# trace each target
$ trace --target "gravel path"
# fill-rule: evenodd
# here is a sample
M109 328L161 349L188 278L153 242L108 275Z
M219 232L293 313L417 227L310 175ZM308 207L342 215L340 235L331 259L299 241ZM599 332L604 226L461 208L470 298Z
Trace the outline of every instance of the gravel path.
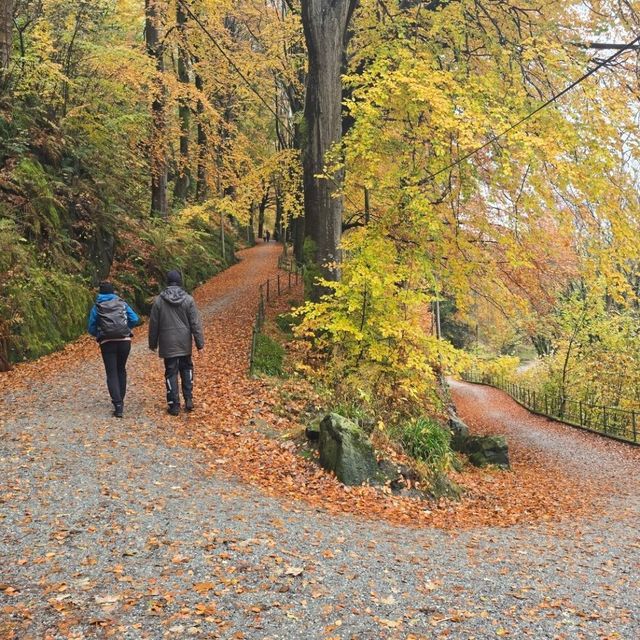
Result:
M405 529L326 513L263 496L258 490L210 473L205 453L173 444L159 415L163 399L149 403L136 384L136 371L149 370L149 358L140 339L132 354L133 382L124 421L109 418L101 363L95 355L61 371L52 379L6 394L0 406L0 639L119 638L369 639L386 638L640 638L638 564L640 557L637 460L614 442L603 444L576 431L553 428L537 436L524 413L516 425L502 409L477 421L510 423L510 439L517 443L514 456L530 447L545 448L559 462L612 488L610 510L594 519L505 528L472 529L454 535L433 529ZM274 248L261 246L244 253L244 261L227 272L246 293L275 262ZM492 389L455 384L456 399L478 406L505 405ZM225 305L246 305L246 298L228 290L207 308L212 321ZM160 375L156 363L148 375ZM627 475L616 471L624 463Z

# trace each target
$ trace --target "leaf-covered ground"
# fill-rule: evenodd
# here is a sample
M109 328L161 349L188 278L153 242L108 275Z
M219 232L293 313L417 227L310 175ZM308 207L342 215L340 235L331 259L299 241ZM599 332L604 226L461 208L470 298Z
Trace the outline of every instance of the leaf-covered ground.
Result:
M0 412L0 638L9 638L398 638L487 638L497 636L545 638L634 638L640 636L638 576L640 553L638 451L534 417L495 390L455 383L453 392L462 414L476 431L507 433L512 448L513 472L469 471L457 478L469 490L460 505L430 504L387 496L368 488L346 489L296 454L294 445L279 436L297 428L295 417L303 401L292 393L290 411L282 417L282 390L246 376L248 348L259 283L275 273L279 248L271 245L244 251L241 262L196 292L207 325L208 351L196 364L197 412L174 419L164 414L162 370L158 359L145 348L144 329L138 331L129 367L131 382L124 421L111 419L100 359L91 340L80 340L64 352L18 368L2 378L4 392ZM291 294L285 293L278 304L284 309Z

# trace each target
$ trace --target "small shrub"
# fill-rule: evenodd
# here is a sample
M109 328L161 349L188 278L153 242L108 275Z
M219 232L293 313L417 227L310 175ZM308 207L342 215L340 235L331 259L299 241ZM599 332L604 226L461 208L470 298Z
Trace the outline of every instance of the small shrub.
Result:
M308 301L294 312L304 318L295 332L307 350L307 361L314 360L308 373L336 392L336 396L358 397L372 413L388 422L390 416L431 415L443 406L437 390L440 373L448 374L464 367L467 358L444 340L439 340L428 331L425 323L431 298L424 286L428 273L420 275L404 264L404 258L395 243L376 233L369 236L367 231L358 230L343 237L342 250L346 258L342 264L342 278L338 281L320 281L320 290L325 293L317 302Z
M400 434L400 440L407 454L426 463L433 473L440 473L450 468L453 462L453 453L450 446L451 433L433 420L426 418L419 418L405 424Z
M276 316L276 323L279 329L288 337L293 337L293 328L301 323L302 319L298 316L291 313L284 313Z
M261 333L257 335L254 357L254 371L273 376L283 376L283 362L285 351L283 347L267 335Z

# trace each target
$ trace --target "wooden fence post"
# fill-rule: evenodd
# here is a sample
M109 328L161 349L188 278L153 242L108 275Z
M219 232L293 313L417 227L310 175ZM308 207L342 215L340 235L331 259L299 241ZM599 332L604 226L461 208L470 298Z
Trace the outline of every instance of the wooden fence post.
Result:
M250 375L253 375L254 371L254 364L255 354L257 335L257 329L255 324L252 331L252 343L250 357Z
M579 422L580 426L584 426L583 423L583 404L581 399L579 402Z

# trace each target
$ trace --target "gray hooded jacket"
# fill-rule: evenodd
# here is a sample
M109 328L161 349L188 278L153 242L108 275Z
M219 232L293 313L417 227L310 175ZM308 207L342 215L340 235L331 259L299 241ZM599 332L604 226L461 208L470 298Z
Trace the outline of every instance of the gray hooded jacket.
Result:
M200 317L193 298L177 285L171 285L166 288L155 300L151 310L148 337L150 350L159 346L159 356L163 358L169 358L192 355L192 335L198 349L202 349L204 345L204 337Z

